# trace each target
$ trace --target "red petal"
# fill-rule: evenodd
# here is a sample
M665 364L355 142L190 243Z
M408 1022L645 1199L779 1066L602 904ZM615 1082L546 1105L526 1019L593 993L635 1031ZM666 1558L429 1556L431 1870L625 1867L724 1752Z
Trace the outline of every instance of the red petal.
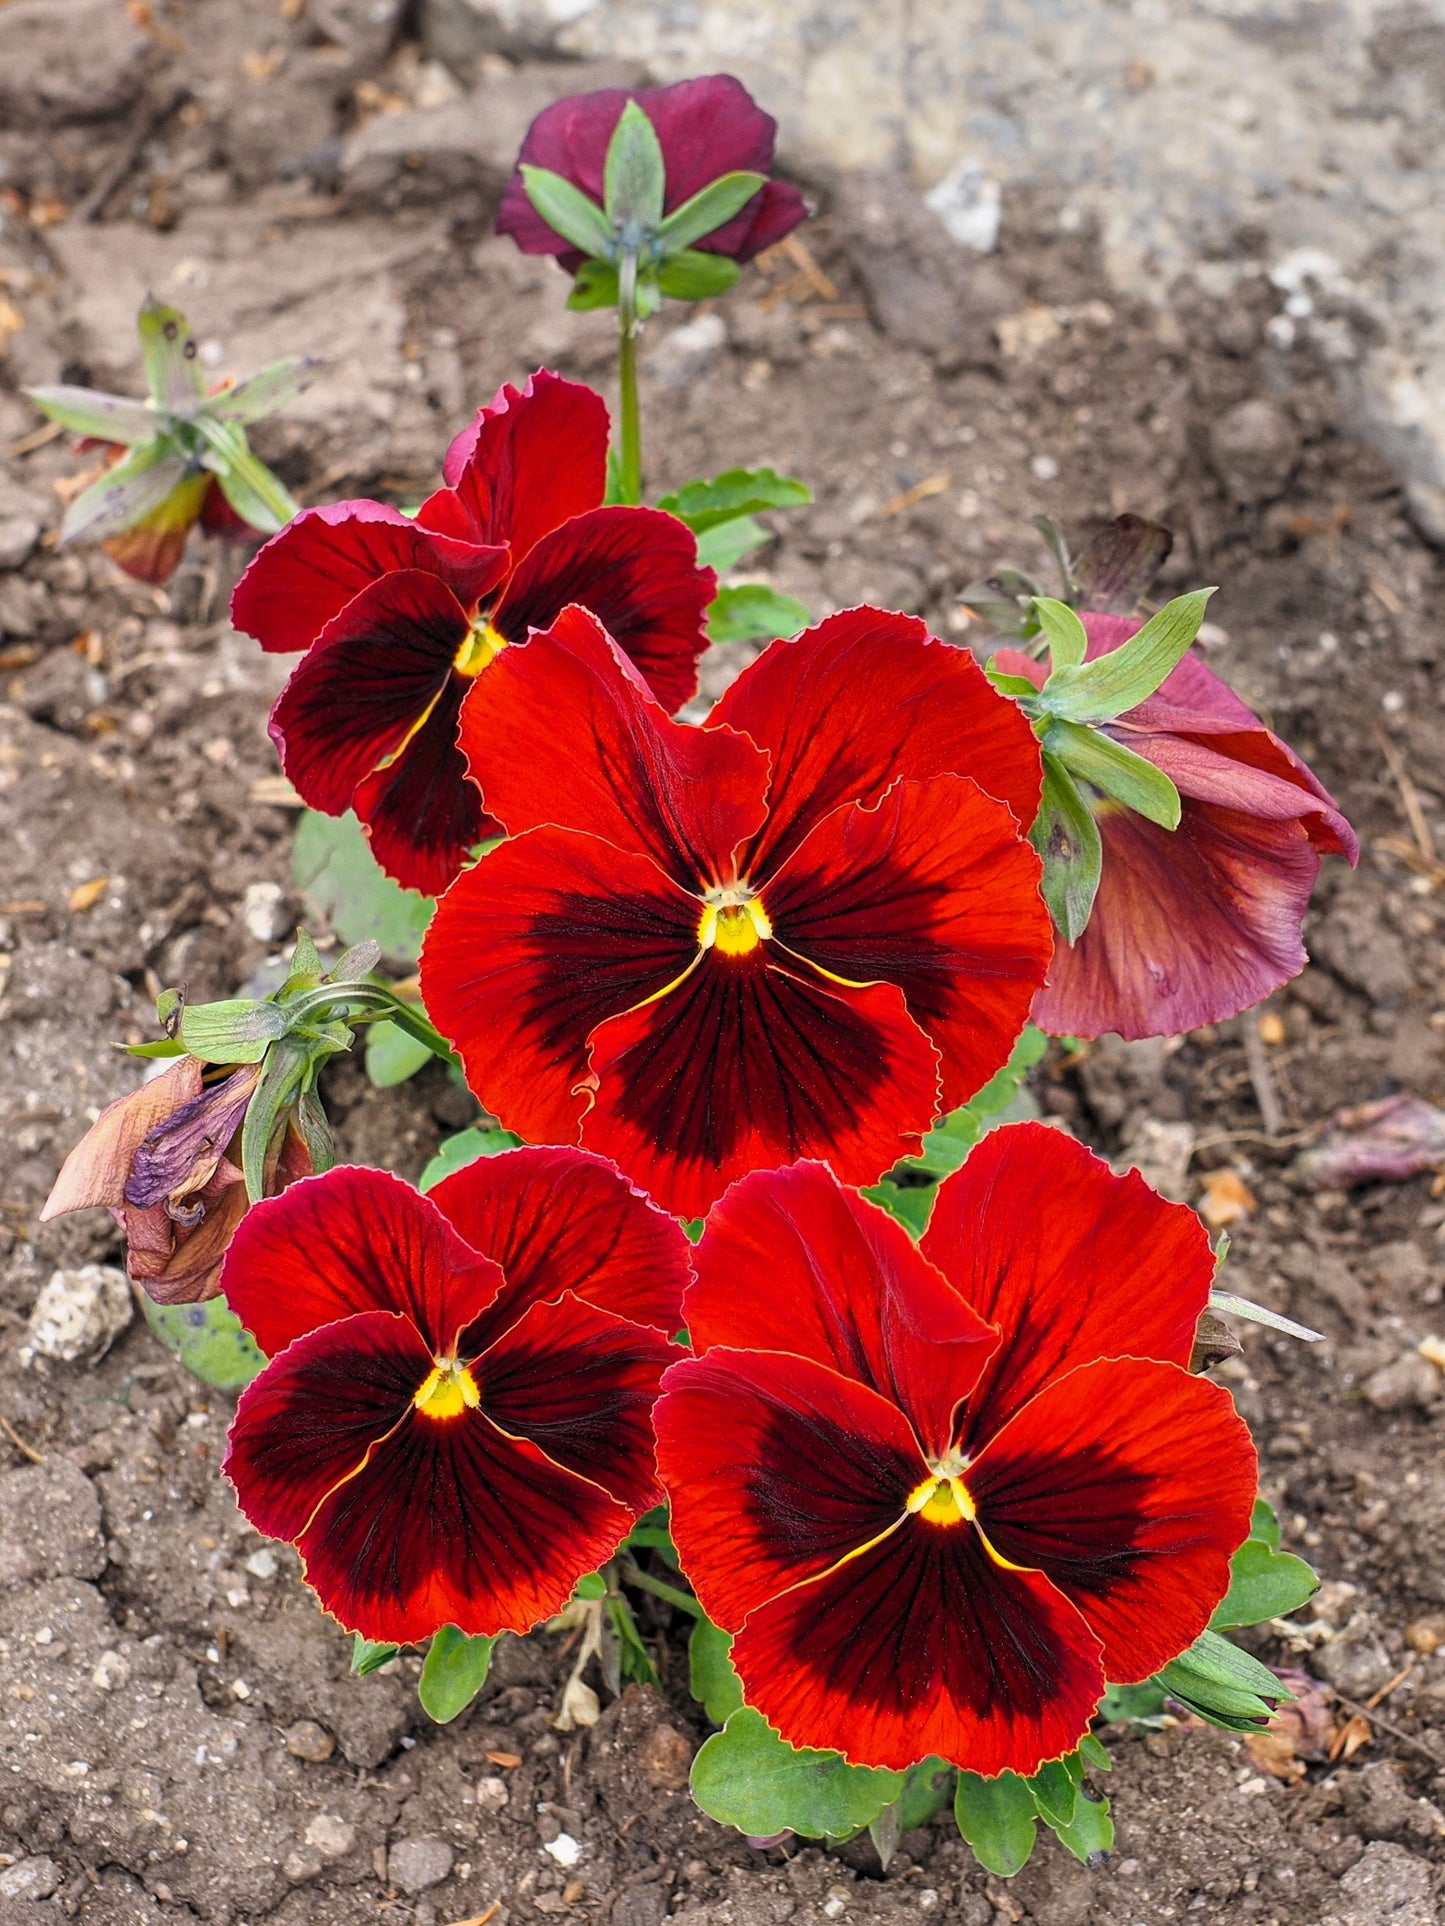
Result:
M491 1311L464 1335L462 1351L480 1350L531 1305L572 1292L585 1303L671 1336L681 1328L683 1294L691 1275L689 1243L680 1228L606 1160L575 1148L527 1147L479 1159L435 1185L428 1195L467 1244L500 1264L506 1281Z
M352 598L295 669L272 712L270 731L286 772L309 805L328 814L344 813L357 787L389 757L399 753L445 689L456 654L467 634L467 617L451 591L433 575L407 569L384 577Z
M831 975L856 983L884 980L902 988L910 1013L942 1053L944 1110L966 1103L1007 1060L1046 971L1053 941L1051 922L1039 892L1040 862L1009 810L962 777L940 776L926 782L899 782L873 807L844 806L818 823L763 890L777 941Z
M808 217L809 209L799 190L790 183L771 179L738 219L749 222L742 237L731 236L731 225L696 243L701 250L725 253L741 262L746 262L784 237Z
M245 542L262 536L265 532L246 522L232 507L218 484L213 484L206 492L200 514L200 524L204 530L220 539L236 542Z
M432 1358L415 1325L405 1316L378 1310L344 1318L298 1337L243 1391L230 1432L223 1470L236 1488L241 1509L257 1530L270 1537L292 1541L300 1535L323 1499L364 1464L371 1449L410 1413L414 1397L432 1369Z
M605 492L609 423L605 402L592 389L541 369L520 389L506 383L450 445L443 464L443 477L455 500L435 495L418 513L423 526L438 525L451 534L467 532L476 543L508 543L514 560L525 556L543 537L570 518L600 505Z
M1091 1037L1112 1030L1127 1038L1177 1034L1248 1010L1301 971L1308 960L1300 932L1320 860L1301 821L1274 821L1185 799L1178 829L1170 832L1123 808L1097 811L1103 847L1102 874L1090 921L1076 945L1057 944L1047 984L1034 1003L1034 1020L1049 1033Z
M670 1368L654 1413L659 1469L672 1501L672 1528L684 1568L710 1618L733 1631L762 1604L828 1569L899 1525L909 1495L929 1473L916 1439L896 1405L864 1386L804 1357L718 1348Z
M991 1435L1044 1385L1081 1364L1121 1354L1187 1364L1213 1279L1214 1257L1204 1228L1191 1209L1164 1201L1133 1170L1121 1177L1067 1135L1039 1123L1004 1126L985 1135L959 1171L942 1182L921 1249L980 1315L1000 1327L1003 1341L986 1364L965 1416L965 1438L976 1442Z
M676 517L643 507L607 506L581 514L546 537L518 564L493 617L494 627L512 641L525 642L530 628L549 629L569 603L585 606L639 670L662 708L671 714L697 691L697 659L708 645L704 615L717 590L714 570L698 566L696 537Z
M695 1351L718 1346L793 1353L813 1360L880 1393L905 1411L926 1453L940 1457L952 1442L956 1407L971 1389L998 1334L971 1310L934 1267L923 1259L899 1222L839 1183L825 1164L801 1163L784 1170L755 1172L734 1185L713 1208L696 1254L697 1281L687 1293L686 1322Z
M433 1022L458 1046L470 1085L490 1110L522 1137L550 1143L575 1142L587 1098L574 1093L589 1080L587 1038L596 1024L667 987L695 959L699 905L668 881L647 857L627 854L593 837L545 828L511 838L462 875L442 899L426 936L421 965L423 995ZM482 677L487 684L510 654L510 649Z
M615 1499L638 1515L664 1499L656 1474L652 1413L662 1371L678 1352L656 1332L585 1303L569 1293L556 1302L536 1303L477 1359L475 1370L485 1413L505 1434L530 1440L555 1463L600 1485Z
M440 894L455 878L468 852L487 836L500 834L500 826L486 816L457 743L458 716L468 686L461 677L450 676L428 717L394 762L365 779L354 792L351 804L366 827L375 858L401 886L430 895Z
M773 756L767 822L743 866L754 875L765 874L827 814L846 802L875 803L892 783L949 773L972 777L1011 808L1025 830L1032 823L1042 787L1039 744L1017 705L995 692L969 653L931 638L920 619L864 607L833 615L793 640L775 642L724 692L705 727L726 726L743 731Z
M496 1295L503 1281L499 1266L464 1243L433 1204L394 1175L375 1169L344 1166L292 1183L285 1191L252 1207L238 1228L226 1261L222 1287L233 1310L269 1357L312 1329L361 1312L387 1310L412 1319L432 1353L439 1356Z
M593 616L582 608L568 608L549 631L503 651L477 680L462 713L461 743L489 809L514 835L546 823L604 838L620 849L648 853L677 882L691 889L701 880L731 880L731 853L764 819L767 760L749 741L729 731L704 731L670 721Z
M377 1641L415 1642L450 1622L469 1635L524 1631L563 1608L579 1577L605 1563L635 1519L598 1485L554 1464L534 1444L505 1436L477 1410L454 1419L433 1422L413 1414L376 1449L365 1469L326 1498L298 1542L308 1579L324 1607L345 1626Z
M421 569L434 574L450 588L466 609L499 580L508 562L505 548L479 549L475 544L434 534L386 504L357 499L303 511L263 547L242 576L232 598L231 614L235 627L257 638L265 649L282 652L308 648L351 599L374 582L399 570Z
M851 1763L903 1770L932 1755L988 1777L1007 1769L1025 1775L1078 1746L1105 1686L1097 1642L1075 1608L1038 1572L1001 1570L969 1526L938 1528L911 1517L899 1530L811 1585L799 1586L753 1613L731 1647L747 1700L794 1745L842 1751Z
M689 977L663 997L611 1018L593 1031L591 1061L598 1092L582 1128L588 1145L611 1157L668 1210L684 1217L702 1215L729 1184L754 1169L825 1157L847 1183L870 1183L901 1156L914 1153L937 1111L938 1055L906 1010L902 994L891 985L839 989L821 984L809 970L783 967L766 943L745 956L726 958L707 950Z
M1229 1587L1231 1555L1248 1534L1259 1469L1250 1436L1226 1391L1173 1365L1126 1357L1085 1365L1050 1384L989 1441L965 1474L982 1529L1001 1557L1044 1573L1073 1601L1102 1642L1107 1677L1119 1683L1141 1681L1193 1643Z

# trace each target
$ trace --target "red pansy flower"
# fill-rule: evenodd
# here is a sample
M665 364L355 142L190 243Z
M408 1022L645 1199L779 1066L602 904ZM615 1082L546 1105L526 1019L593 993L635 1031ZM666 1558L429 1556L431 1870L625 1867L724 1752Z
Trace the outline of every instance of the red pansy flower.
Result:
M511 235L525 254L552 254L574 274L587 257L551 228L528 200L520 165L536 165L564 177L597 204L603 202L605 161L609 143L628 100L636 100L652 123L662 150L665 173L664 215L670 214L717 178L737 170L767 175L772 165L777 126L732 75L714 75L636 91L611 88L566 98L543 110L531 124L501 202L495 232ZM778 241L806 218L807 208L793 185L769 179L736 216L694 246L744 262Z
M919 619L864 609L837 614L794 640L774 643L728 690L701 729L670 722L591 614L576 608L493 666L463 712L462 743L473 775L510 837L448 892L428 933L421 970L428 1011L461 1052L472 1088L519 1135L548 1142L581 1141L613 1158L671 1211L695 1216L747 1169L825 1155L849 1181L868 1182L918 1142L937 1112L968 1099L1005 1060L1045 970L1051 939L1033 851L1020 836L1040 793L1038 746L1020 713L993 692L969 655L931 639Z
M855 1764L902 1769L932 1754L984 1775L1032 1771L1075 1748L1108 1681L1141 1681L1193 1642L1228 1587L1230 1555L1247 1534L1256 1486L1256 1454L1225 1390L1185 1370L1213 1274L1213 1252L1195 1214L1158 1198L1134 1172L1120 1178L1064 1134L1031 1123L995 1130L942 1187L920 1251L897 1223L814 1164L748 1176L715 1206L696 1254L697 1277L684 1306L696 1356L669 1369L654 1419L681 1563L711 1618L728 1631L745 1698L793 1745L841 1751Z
M234 1240L222 1283L229 1302L272 1360L241 1396L224 1466L247 1518L267 1536L294 1541L322 1606L347 1627L378 1641L415 1642L451 1622L470 1635L525 1630L562 1607L579 1577L607 1559L640 1513L659 1501L650 1413L690 1267L683 1233L602 1160L571 1149L528 1148L477 1161L422 1195L384 1171L343 1167L303 1182L248 1214Z
M431 894L446 887L475 843L499 831L484 813L457 746L458 715L467 692L498 653L575 602L593 609L669 711L692 696L715 574L697 565L695 537L674 517L643 507L604 506L609 416L600 395L541 370L520 391L507 384L447 450L443 486L410 518L383 504L359 499L303 512L265 546L247 570L233 596L232 620L271 651L308 650L273 709L270 727L285 770L307 804L330 815L354 809L367 828L377 859L398 882Z
M1075 945L1057 944L1047 984L1036 1001L1033 1020L1050 1033L1092 1037L1111 1030L1131 1039L1184 1032L1252 1007L1306 967L1301 925L1323 853L1337 853L1358 861L1358 838L1312 771L1192 652L1169 675L1155 694L1103 727L1105 733L1165 771L1180 792L1181 821L1171 832L1110 799L1090 797L1103 845L1102 875L1089 924ZM1143 625L1136 619L1084 612L1088 660L1119 647ZM1002 650L993 658L998 668L1043 683L1044 666L1015 651Z

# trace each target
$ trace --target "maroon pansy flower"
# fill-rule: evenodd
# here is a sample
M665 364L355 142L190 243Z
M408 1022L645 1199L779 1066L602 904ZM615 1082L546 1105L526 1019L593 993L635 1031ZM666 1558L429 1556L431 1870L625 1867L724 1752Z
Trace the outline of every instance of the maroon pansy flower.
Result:
M457 746L458 719L466 694L498 653L576 602L595 610L669 712L693 694L715 574L698 566L694 535L674 517L643 507L604 506L609 417L600 395L543 370L520 390L505 385L447 451L443 486L410 518L382 503L360 500L305 511L262 549L236 588L232 620L270 651L307 650L272 712L271 731L287 774L308 805L331 815L355 809L384 868L404 886L435 894L451 883L471 847L499 831L486 815Z
M1020 711L991 689L970 656L930 638L919 619L864 608L836 614L794 640L776 642L741 674L699 729L670 721L595 619L579 608L500 658L467 702L461 736L472 773L510 838L464 875L438 906L421 961L424 996L434 1021L459 1047L472 1088L508 1126L530 1140L583 1142L614 1159L671 1211L698 1216L733 1179L759 1166L825 1155L849 1181L869 1182L916 1145L938 1112L966 1101L1006 1059L1045 971L1051 939L1035 855L1020 831L1038 806L1039 746Z
M252 1524L268 1536L295 1542L322 1606L347 1627L377 1641L416 1642L451 1622L470 1635L525 1630L562 1608L579 1578L609 1557L639 1514L659 1501L650 1413L689 1272L687 1243L679 1229L602 1160L573 1149L531 1148L482 1159L445 1179L426 1197L381 1170L344 1167L302 1182L248 1214L233 1243L222 1282L229 1303L272 1360L241 1396L224 1467Z
M1088 925L1074 946L1058 942L1046 985L1034 1005L1033 1019L1049 1033L1090 1037L1112 1031L1130 1039L1181 1033L1252 1007L1306 967L1301 927L1323 853L1358 861L1358 839L1333 800L1307 767L1194 653L1188 654L1149 698L1100 728L1170 777L1181 795L1180 825L1173 832L1080 785L1096 817L1103 848L1101 879ZM1090 660L1117 648L1143 625L1138 619L1083 612ZM1045 666L1014 650L1001 650L992 658L997 669L1043 684Z
M920 1249L895 1221L812 1163L746 1177L710 1213L684 1309L695 1356L669 1369L655 1414L659 1461L683 1566L709 1616L728 1632L745 1699L793 1745L840 1751L854 1764L901 1769L934 1755L978 1774L1031 1773L1079 1744L1106 1684L1143 1680L1194 1642L1229 1585L1230 1556L1248 1532L1257 1479L1255 1452L1227 1393L1186 1369L1215 1264L1198 1217L1157 1197L1134 1172L1120 1178L1061 1132L1031 1124L996 1129L944 1183Z
M524 164L540 166L567 179L595 203L603 203L606 152L627 101L635 99L655 127L666 170L663 215L669 215L716 179L735 171L767 174L772 166L777 126L733 76L714 75L641 90L610 88L564 99L543 110L531 124L501 202L495 231L512 236L523 253L553 255L574 274L587 257L550 227L528 199L520 168ZM738 214L694 246L744 262L781 239L806 218L807 208L794 185L769 179Z

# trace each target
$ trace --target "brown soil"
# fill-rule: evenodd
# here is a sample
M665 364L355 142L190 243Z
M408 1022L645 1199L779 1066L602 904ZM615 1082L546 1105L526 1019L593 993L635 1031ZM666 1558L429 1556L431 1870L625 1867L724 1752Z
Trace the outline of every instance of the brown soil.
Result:
M1285 1129L1267 1141L1238 1022L1162 1046L1109 1044L1043 1065L1036 1094L1088 1141L1117 1156L1146 1119L1194 1126L1191 1199L1211 1169L1232 1165L1258 1205L1234 1230L1233 1286L1326 1332L1312 1348L1249 1329L1226 1375L1261 1445L1265 1493L1329 1583L1312 1636L1254 1641L1357 1705L1386 1692L1354 1757L1284 1784L1216 1731L1110 1732L1118 1845L1106 1867L1086 1873L1048 1839L1007 1889L980 1873L946 1821L907 1837L884 1878L871 1848L757 1850L698 1815L680 1781L705 1724L687 1696L682 1628L643 1607L666 1694L628 1693L583 1737L550 1727L562 1667L555 1640L504 1641L482 1701L449 1729L431 1726L414 1700L415 1661L359 1682L283 1547L267 1558L217 1475L227 1402L174 1368L138 1321L97 1366L26 1361L25 1317L51 1270L116 1255L100 1214L41 1227L36 1217L65 1149L136 1071L110 1044L148 1035L155 988L185 980L194 998L234 994L306 908L289 884L291 813L255 793L275 767L263 719L285 671L225 624L228 556L202 547L164 593L128 582L98 553L57 553L49 536L0 579L0 1418L0 1853L0 1923L34 1920L37 1897L97 1926L184 1920L323 1926L562 1915L619 1922L1038 1921L1040 1926L1128 1926L1174 1919L1429 1926L1445 1859L1445 1642L1445 1379L1400 1362L1445 1325L1445 1210L1426 1177L1343 1196L1305 1194L1290 1177L1297 1141L1337 1107L1402 1087L1445 1100L1441 893L1397 854L1409 830L1379 736L1387 730L1445 848L1445 568L1412 532L1391 474L1340 429L1326 363L1270 344L1264 300L1214 304L1191 281L1155 310L1120 303L1105 284L1095 243L1042 198L1009 203L998 255L967 262L890 181L829 193L807 241L835 289L827 298L751 271L709 319L663 316L645 347L652 484L768 461L811 482L817 506L782 519L764 571L817 612L863 600L923 612L943 635L970 642L957 593L998 558L1044 570L1029 517L1047 511L1081 533L1124 508L1167 520L1179 533L1164 588L1217 582L1209 658L1313 763L1363 833L1360 871L1327 870L1309 925L1313 967L1271 1002L1285 1039L1267 1050ZM485 237L498 168L417 127L412 147L353 162L368 113L408 107L426 77L385 10L336 1L268 16L205 0L177 15L22 0L0 14L9 132L0 133L0 332L18 318L0 374L0 439L12 446L0 517L58 519L51 483L75 467L60 441L15 452L35 421L15 387L42 378L135 382L128 336L100 334L147 272L209 333L342 357L331 413L269 425L257 438L306 501L374 491L414 499L472 408L538 361L607 384L606 318L565 314L561 277ZM439 1073L380 1094L347 1062L328 1088L347 1156L414 1173L471 1106ZM493 65L481 84L531 101L590 78ZM335 1741L326 1759L297 1756L285 1734L308 1719ZM253 892L259 882L284 890L269 943ZM705 666L714 696L748 650L728 649ZM572 1870L545 1849L563 1831L582 1843ZM104 876L98 901L70 909L76 886Z

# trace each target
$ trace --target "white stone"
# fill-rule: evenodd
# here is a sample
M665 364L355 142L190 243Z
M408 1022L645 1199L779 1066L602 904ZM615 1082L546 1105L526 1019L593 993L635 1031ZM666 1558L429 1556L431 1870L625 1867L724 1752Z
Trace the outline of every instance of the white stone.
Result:
M29 1318L27 1342L32 1353L65 1362L103 1354L129 1325L134 1314L131 1287L124 1273L115 1267L89 1263L72 1270L56 1270L41 1291Z
M1001 218L1002 195L998 181L987 174L978 160L965 159L952 168L925 196L925 203L939 218L949 235L960 245L972 251L985 254L993 252L997 244Z
M580 1842L570 1834L562 1831L557 1838L546 1843L543 1849L561 1866L566 1869L575 1868L582 1856L582 1848Z

